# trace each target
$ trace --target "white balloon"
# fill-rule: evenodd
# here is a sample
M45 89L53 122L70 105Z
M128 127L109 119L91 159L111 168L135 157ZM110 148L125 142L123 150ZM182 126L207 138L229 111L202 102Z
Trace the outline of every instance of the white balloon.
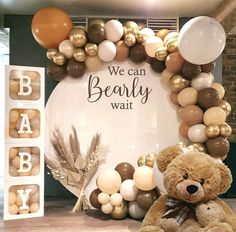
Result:
M110 202L106 204L101 206L101 209L104 214L109 214L113 211L113 207Z
M205 131L206 126L203 124L197 124L189 128L188 132L188 136L191 141L193 142L200 143L204 143L207 139L207 137Z
M192 78L191 85L192 87L199 91L203 89L208 88L210 87L213 81L214 80L213 75L212 75L208 73L200 73L198 76L193 79Z
M123 35L124 29L123 30L123 25L117 20L116 20L112 19L114 20L110 20L105 24L106 36L107 39L113 42L116 42L120 40Z
M59 52L61 52L65 57L65 58L69 59L73 57L75 47L74 47L73 43L69 40L66 40L62 41L59 45Z
M135 202L137 201L131 201L133 202L129 202L129 214L132 218L136 219L140 219L144 217L146 213L146 211L145 211L139 207L137 203Z
M146 38L147 39L151 37L154 37L155 35L155 33L152 29L148 28L144 28L140 30L140 33L144 35Z
M119 193L115 193L111 195L110 200L111 204L114 206L118 206L122 204L123 200L123 198L121 194Z
M132 201L135 200L138 192L138 188L135 185L134 181L130 179L128 179L123 182L122 183L120 189L120 193L124 199L128 201Z
M160 47L164 46L163 45L163 43L162 39L161 39L158 37L151 37L147 39L145 44L145 48L147 55L151 57L155 57L156 50Z
M102 61L107 62L111 61L115 58L116 54L116 47L114 43L108 40L107 40L103 41L103 42L99 44L98 49L98 56Z
M98 195L98 202L102 204L107 204L110 200L110 195L106 193L102 192Z
M209 63L213 61L219 57L223 50L225 45L226 39L225 31L220 23L214 19L206 16L200 16L190 20L184 25L180 31L179 36L179 50L184 59L194 64L200 65Z

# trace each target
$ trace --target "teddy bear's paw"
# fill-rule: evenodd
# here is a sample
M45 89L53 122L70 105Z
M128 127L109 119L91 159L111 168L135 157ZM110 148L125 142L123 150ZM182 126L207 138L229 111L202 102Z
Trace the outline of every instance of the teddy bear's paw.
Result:
M205 228L205 231L208 232L233 232L232 228L229 224L225 223L215 223L217 224L210 225Z
M156 226L145 226L141 228L140 228L138 232L164 232L164 230Z
M166 218L162 219L161 218L160 225L160 226L164 231L169 232L178 232L179 230L179 226L176 220L174 218L164 219Z

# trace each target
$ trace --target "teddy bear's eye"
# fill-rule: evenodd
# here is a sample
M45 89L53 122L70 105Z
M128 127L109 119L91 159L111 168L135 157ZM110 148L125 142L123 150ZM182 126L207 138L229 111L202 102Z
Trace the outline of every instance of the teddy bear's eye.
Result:
M210 210L210 207L208 207L207 210Z
M185 180L188 179L188 174L186 172L183 176L183 177Z
M203 179L202 180L201 178L200 183L202 186L205 182L205 180Z

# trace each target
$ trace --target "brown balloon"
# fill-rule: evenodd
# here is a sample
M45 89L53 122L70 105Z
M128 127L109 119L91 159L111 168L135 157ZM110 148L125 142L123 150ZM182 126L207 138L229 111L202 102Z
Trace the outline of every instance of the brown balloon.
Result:
M101 205L102 206L99 202L98 200L98 196L101 192L98 188L94 190L93 190L90 195L90 199L89 199L92 206L97 209L101 209Z
M173 104L177 106L179 106L178 97L178 93L177 92L173 92L173 90L170 94L170 99Z
M183 58L179 52L172 52L174 53L170 53L167 57L165 61L166 66L168 70L174 73L176 73L180 71L181 70L184 63L184 59Z
M200 65L196 65L188 62L186 60L182 68L182 72L184 75L186 77L191 79L197 76L201 71L201 67Z
M91 20L91 22L89 24L89 26L96 24L98 24L102 26L103 27L105 27L105 23L104 20L100 19L95 19Z
M207 88L203 89L198 92L198 96L197 103L201 108L206 110L207 109L216 106L218 106L220 102L219 95L217 90L213 88Z
M148 211L153 204L158 198L157 192L155 190L147 191L139 190L139 191L136 197L136 201L139 207L144 210L147 211Z
M93 24L88 27L88 37L91 42L98 44L105 40L106 36L105 29L105 27L104 27L99 24Z
M116 54L115 59L117 61L124 61L128 58L129 54L129 47L123 42L125 41L120 41L116 43L116 52L117 50Z
M147 56L146 53L144 46L141 44L138 44L134 45L134 46L130 48L130 53L129 55L131 60L135 63L141 63L145 61Z
M150 65L153 71L159 73L160 73L166 68L165 63L164 61L160 61L154 58L152 59L151 60Z
M171 32L167 29L163 29L159 31L158 31L156 35L158 37L162 39L163 41L165 37L167 37L165 36Z
M216 64L215 60L214 62L209 63L204 65L201 65L201 71L207 73L212 72Z
M183 108L180 114L180 118L186 123L190 126L201 123L203 119L203 110L199 107L195 105L188 105Z
M184 123L181 123L179 127L179 131L180 135L184 138L188 138L188 131L190 127L189 126L187 123L183 122Z
M61 81L66 75L66 70L65 66L61 66L57 65L54 63L50 63L47 68L47 72L48 76L52 78L53 80L57 81Z
M70 59L66 66L67 74L74 78L78 78L81 77L85 74L86 70L86 66L85 66L84 62L78 62L73 58L74 59Z
M129 163L124 162L119 164L115 167L115 170L120 174L122 181L123 182L125 180L129 179L133 179L133 175L135 170L133 166Z
M218 158L219 157L223 157L227 155L229 151L230 147L230 145L227 139L220 136L219 137L208 139L206 142L206 146L208 151L210 155Z

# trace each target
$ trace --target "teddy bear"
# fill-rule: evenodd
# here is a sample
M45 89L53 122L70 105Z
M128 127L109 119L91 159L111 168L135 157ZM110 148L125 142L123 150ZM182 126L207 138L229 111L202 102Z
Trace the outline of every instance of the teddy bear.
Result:
M198 221L195 208L199 205L213 202L222 208L224 213L224 226L228 225L233 232L236 232L236 217L232 211L218 196L219 195L225 193L231 185L232 181L232 176L230 171L226 165L220 160L213 158L207 154L194 151L185 152L178 146L172 146L161 151L157 157L156 161L158 168L163 174L163 180L167 193L159 197L146 214L139 232L175 232L176 230L183 232L228 232L229 230L223 230L218 223L213 220L207 220L201 226L201 220Z

